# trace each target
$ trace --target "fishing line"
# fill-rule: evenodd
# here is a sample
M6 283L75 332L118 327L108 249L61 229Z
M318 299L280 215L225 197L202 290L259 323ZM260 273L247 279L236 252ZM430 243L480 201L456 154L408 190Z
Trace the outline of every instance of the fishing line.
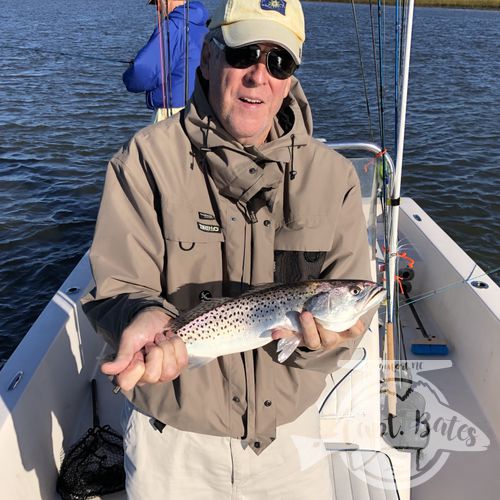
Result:
M129 64L133 61L130 60L110 59L76 53L71 53L60 51L56 51L48 49L35 47L15 47L6 45L2 45L0 48L3 49L9 49L17 51L31 51L49 54L66 57L69 57L81 59L87 59L105 62L113 64Z
M474 277L466 278L452 283L436 289L425 292L415 298L400 305L400 307L408 306L415 303L426 299L444 292L456 286L476 280L479 278L493 274L494 274L500 271L500 267L494 269Z
M365 100L367 112L371 141L374 142L373 133L370 107L369 103L365 72L362 54L362 50L361 45L359 33L359 28L356 10L354 0L351 0L352 7L356 34L358 46L358 53L363 82Z

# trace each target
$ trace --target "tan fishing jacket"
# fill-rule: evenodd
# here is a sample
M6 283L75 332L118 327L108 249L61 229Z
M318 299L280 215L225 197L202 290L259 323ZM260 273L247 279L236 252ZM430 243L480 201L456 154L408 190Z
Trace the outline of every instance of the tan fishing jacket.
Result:
M214 116L206 99L203 84L199 78L193 99L184 112L171 119L146 128L135 135L110 162L90 256L97 289L85 300L85 310L99 332L116 348L123 330L137 312L146 307L161 307L172 315L191 308L206 298L238 295L251 285L316 278L370 279L367 236L361 205L359 182L352 164L337 153L312 138L312 123L309 106L298 81L294 79L291 92L275 122L267 142L260 147L244 147L227 134ZM247 439L256 453L260 453L276 437L276 426L292 421L317 400L325 384L325 375L335 370L340 356L349 358L349 348L343 347L331 352L311 352L300 348L282 365L275 360L276 342L261 349L221 357L203 367L185 371L173 382L137 387L127 395L138 408L162 422L182 430Z

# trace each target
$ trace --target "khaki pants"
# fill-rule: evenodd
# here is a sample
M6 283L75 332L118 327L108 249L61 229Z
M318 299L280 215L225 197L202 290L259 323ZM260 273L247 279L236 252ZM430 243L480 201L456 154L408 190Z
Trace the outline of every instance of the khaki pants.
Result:
M125 454L126 485L128 498L134 500L266 500L332 500L332 493L329 466L323 444L319 437L319 419L316 407L309 408L294 422L278 427L277 439L259 455L255 454L244 440L185 432L166 426L161 434L152 426L150 418L134 409L128 402L123 415Z

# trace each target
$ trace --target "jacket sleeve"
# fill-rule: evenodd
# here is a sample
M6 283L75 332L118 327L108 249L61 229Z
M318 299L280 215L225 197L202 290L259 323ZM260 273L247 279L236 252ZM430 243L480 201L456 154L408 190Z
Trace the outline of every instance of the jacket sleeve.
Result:
M149 40L146 44L137 54L134 60L123 74L122 79L128 91L136 93L147 92L152 91L162 85L161 57L160 48L161 37L158 28L155 28ZM167 35L167 20L163 24L163 40L166 54L167 46L170 45L170 64L172 68L176 66L179 53L177 40L178 36L178 29L175 23L170 21ZM167 68L168 60L164 60L164 64L167 72ZM167 43L167 36L169 37L169 43Z
M95 233L90 252L90 260L96 289L83 299L84 310L98 333L102 334L111 345L117 346L123 330L138 311L150 307L160 308L173 317L177 314L176 309L163 298L166 258L160 211L155 209L159 202L154 183L139 149L133 140L128 146L112 159L108 166L102 198L97 220Z
M348 161L348 166L345 192L337 218L332 248L326 255L320 279L355 279L372 280L366 222L362 211L361 192L359 181L353 165ZM348 359L361 340L361 336L331 351L310 351L305 348L297 348L285 363L290 366L324 372L328 374L337 368L341 359ZM366 327L370 324L374 311L370 311L361 317Z

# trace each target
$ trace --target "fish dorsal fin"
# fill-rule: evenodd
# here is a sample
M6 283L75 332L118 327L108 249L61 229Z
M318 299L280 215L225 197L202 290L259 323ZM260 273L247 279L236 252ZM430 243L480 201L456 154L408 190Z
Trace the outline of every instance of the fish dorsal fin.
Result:
M207 300L202 301L202 302L193 308L180 314L180 315L169 322L168 328L174 331L178 330L191 321L198 317L231 300L231 298L226 297L222 298L214 298Z
M274 283L270 282L272 283L267 283L254 286L251 287L251 288L240 295L237 298L242 297L263 291L280 286L283 283Z

